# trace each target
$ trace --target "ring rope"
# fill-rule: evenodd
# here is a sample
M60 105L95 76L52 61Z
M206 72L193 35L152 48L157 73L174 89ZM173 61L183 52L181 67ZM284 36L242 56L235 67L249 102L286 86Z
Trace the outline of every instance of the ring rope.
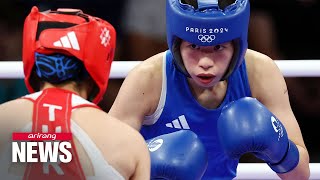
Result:
M320 77L320 60L275 60L275 62L285 77ZM279 179L275 172L273 172L267 164L263 163L239 163L237 170L237 177L234 179ZM0 61L0 78L5 79L17 79L24 78L22 61ZM113 61L110 74L110 78L116 79L125 78L129 72L129 71L142 62L143 61ZM315 179L320 179L320 163L310 163L310 180Z
M320 77L320 60L274 60L277 65L285 77ZM0 78L17 79L24 78L22 61L0 61ZM110 77L112 79L116 79L125 78L130 70L142 62L143 61L114 61L111 68Z

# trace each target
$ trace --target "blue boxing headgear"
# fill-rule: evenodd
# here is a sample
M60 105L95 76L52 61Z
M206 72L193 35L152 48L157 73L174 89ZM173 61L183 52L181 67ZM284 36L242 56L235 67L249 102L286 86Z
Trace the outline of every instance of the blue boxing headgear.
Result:
M166 7L167 40L168 46L174 57L174 62L177 68L188 77L190 77L184 65L183 64L180 52L180 42L183 40L199 46L213 46L227 42L232 41L235 47L235 51L231 62L226 73L225 74L222 79L225 79L233 73L237 67L239 67L243 60L248 45L247 40L250 12L250 7L249 0L235 0L235 2L223 8L221 6L219 0L195 0L196 5L192 6L192 5L182 3L181 0L167 0Z

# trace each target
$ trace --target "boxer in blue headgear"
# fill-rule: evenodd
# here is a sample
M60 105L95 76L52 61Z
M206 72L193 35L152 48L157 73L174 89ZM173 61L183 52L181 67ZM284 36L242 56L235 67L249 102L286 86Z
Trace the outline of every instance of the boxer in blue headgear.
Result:
M157 179L233 179L236 175L236 171L239 160L244 153L252 153L257 157L264 161L283 179L309 179L309 158L298 123L291 109L286 84L282 75L278 68L271 58L261 53L246 48L250 9L249 0L166 0L167 34L168 50L153 56L144 61L128 74L109 113L140 131L148 143L151 156L151 177ZM181 131L195 132L196 137ZM197 144L196 148L191 148L193 144Z
M167 40L169 48L174 56L174 61L178 69L186 75L190 76L183 64L180 53L180 48L181 40L183 40L198 46L213 46L232 41L234 45L235 52L231 61L228 69L222 78L225 79L242 63L244 55L248 45L247 42L248 28L250 9L248 0L239 0L229 6L221 5L219 7L219 2L216 0L211 1L203 0L204 1L199 0L197 4L192 5L179 3L179 1L171 0L167 2Z

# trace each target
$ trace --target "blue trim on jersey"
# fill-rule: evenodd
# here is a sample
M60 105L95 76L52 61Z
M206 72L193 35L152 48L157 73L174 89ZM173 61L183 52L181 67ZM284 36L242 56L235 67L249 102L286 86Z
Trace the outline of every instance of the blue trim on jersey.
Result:
M204 144L208 152L209 160L207 171L202 179L233 179L236 175L236 169L238 164L238 160L229 159L224 153L221 147L220 147L217 135L217 120L221 112L222 107L223 107L230 102L247 96L251 97L251 93L247 74L245 60L242 64L228 79L228 85L225 97L220 106L215 109L207 109L199 104L192 94L187 81L187 77L175 68L173 61L173 57L169 50L166 53L166 67L167 89L165 103L162 113L156 123L150 126L144 125L141 130L141 133L146 140L163 134L169 133L183 129L190 129L197 134Z

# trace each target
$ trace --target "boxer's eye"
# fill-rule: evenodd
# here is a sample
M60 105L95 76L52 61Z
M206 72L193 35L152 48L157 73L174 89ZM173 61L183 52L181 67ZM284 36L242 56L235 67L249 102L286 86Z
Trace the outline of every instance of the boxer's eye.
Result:
M220 45L217 45L212 48L216 51L218 51L224 49L224 46Z
M200 49L200 46L193 44L189 45L192 47L190 48L196 49Z

